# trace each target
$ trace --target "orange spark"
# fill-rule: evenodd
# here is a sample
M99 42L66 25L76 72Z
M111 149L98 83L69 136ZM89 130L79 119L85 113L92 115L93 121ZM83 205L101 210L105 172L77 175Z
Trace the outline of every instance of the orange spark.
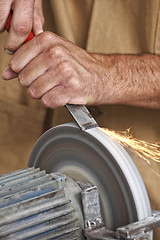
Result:
M115 131L104 128L100 128L100 130L106 134L110 135L112 138L117 140L122 146L126 147L130 147L133 152L134 149L134 151L137 155L145 160L149 164L150 164L150 160L160 163L160 144L158 143L150 143L133 137L130 129L128 129L125 131Z

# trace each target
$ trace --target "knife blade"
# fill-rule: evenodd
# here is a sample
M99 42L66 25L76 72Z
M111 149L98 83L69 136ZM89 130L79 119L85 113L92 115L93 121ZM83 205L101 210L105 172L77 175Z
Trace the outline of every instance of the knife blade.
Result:
M81 129L83 131L84 131L91 128L98 127L98 124L97 123L90 113L86 107L87 106L82 105L78 105L66 104L66 107L69 112L75 121Z

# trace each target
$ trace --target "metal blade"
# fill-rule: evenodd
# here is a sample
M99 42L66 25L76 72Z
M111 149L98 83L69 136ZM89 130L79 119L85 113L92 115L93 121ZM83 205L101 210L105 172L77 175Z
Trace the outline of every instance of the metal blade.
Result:
M90 128L98 127L98 124L97 123L88 110L84 105L77 105L67 104L65 105L67 109L78 125L81 129L83 131L84 131Z

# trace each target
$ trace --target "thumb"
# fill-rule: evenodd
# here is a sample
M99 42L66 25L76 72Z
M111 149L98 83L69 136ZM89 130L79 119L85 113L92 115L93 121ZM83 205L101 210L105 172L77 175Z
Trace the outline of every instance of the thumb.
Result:
M42 5L42 0L35 0L34 10L33 17L33 31L35 35L37 35L41 33L42 32L43 32L44 19Z

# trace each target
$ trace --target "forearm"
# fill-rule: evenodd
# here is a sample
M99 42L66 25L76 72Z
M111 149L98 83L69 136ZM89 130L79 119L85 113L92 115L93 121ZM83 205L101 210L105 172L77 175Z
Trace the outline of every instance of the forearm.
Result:
M142 106L154 108L160 108L160 56L147 54L139 55L117 55L119 54L107 55L93 54L94 57L101 62L102 65L106 67L106 71L101 74L103 79L102 93L103 95L101 99L101 104L124 104L138 106Z
M121 104L139 106L143 106L153 108L160 108L160 82L159 78L160 74L160 56L146 54L142 55L121 55L115 54L111 55L91 54L68 41L50 32L45 32L38 35L29 42L21 46L12 57L9 67L3 74L3 78L7 80L13 78L18 75L19 82L24 86L28 87L28 92L30 96L37 99L41 99L44 105L51 108L55 108L67 104L86 104L90 105L103 104Z

